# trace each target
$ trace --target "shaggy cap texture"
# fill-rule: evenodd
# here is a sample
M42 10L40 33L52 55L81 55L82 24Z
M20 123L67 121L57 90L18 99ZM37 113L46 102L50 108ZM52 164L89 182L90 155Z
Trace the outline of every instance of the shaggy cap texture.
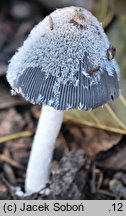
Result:
M119 80L119 68L114 58L115 52L115 48L111 46L101 24L90 12L82 8L74 7L66 7L68 8L58 9L48 16L36 26L33 29L28 37L10 61L7 73L7 79L15 93L19 93L34 104L45 104L55 108L57 110L80 109L88 110L93 109L105 103L111 99L118 97L119 93L118 78Z

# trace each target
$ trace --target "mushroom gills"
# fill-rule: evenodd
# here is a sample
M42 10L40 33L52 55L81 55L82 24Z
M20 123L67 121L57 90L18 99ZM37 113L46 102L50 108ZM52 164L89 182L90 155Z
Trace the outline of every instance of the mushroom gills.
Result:
M35 104L42 104L49 105L53 107L58 110L80 109L87 110L93 109L103 104L112 99L112 100L117 97L118 97L119 93L119 88L118 79L116 73L113 73L113 76L109 76L106 70L100 73L100 80L97 82L92 82L93 78L93 76L97 76L97 73L96 73L90 77L85 76L82 72L78 71L75 78L79 80L78 85L74 85L76 84L71 82L61 83L59 85L59 98L57 98L59 104L55 103L56 97L54 97L54 93L53 91L55 83L57 79L55 76L49 75L47 79L45 75L41 70L42 69L38 67L34 68L30 67L26 69L22 75L20 75L14 87L16 90L20 85L19 92L19 93L23 94L27 99L27 100L31 101Z

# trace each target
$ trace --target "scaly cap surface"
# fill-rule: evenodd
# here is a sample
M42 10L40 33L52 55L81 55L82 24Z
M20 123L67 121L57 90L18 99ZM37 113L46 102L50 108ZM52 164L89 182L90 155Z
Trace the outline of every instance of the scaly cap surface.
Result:
M105 103L111 99L118 97L119 93L119 87L118 83L119 75L119 69L115 59L114 61L115 49L110 44L106 35L99 21L88 11L82 8L74 7L66 7L68 8L58 9L48 16L35 27L33 29L28 37L23 44L12 58L9 65L7 73L7 79L15 93L19 93L34 104L45 104L53 107L58 110L79 109L88 110L93 109Z

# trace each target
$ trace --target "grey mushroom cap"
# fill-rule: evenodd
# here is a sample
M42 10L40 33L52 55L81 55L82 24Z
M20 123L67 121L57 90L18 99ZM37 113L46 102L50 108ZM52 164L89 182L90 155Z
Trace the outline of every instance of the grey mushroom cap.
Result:
M99 21L88 11L84 9L76 7L66 7L68 8L58 9L49 15L34 28L23 44L12 58L8 67L7 75L7 79L13 90L21 95L34 104L45 104L59 110L66 110L73 109L88 110L93 109L104 104L108 101L117 98L119 94L119 86L118 82L119 78L119 69L118 65L114 59L115 52L115 48L111 46L107 37Z

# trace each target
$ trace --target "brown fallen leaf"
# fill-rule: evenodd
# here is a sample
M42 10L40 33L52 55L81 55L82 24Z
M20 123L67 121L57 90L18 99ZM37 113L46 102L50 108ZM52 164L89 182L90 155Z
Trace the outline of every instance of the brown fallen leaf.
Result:
M113 146L117 144L118 144L122 137L122 135L98 129L89 127L85 127L82 129L84 136L84 138L83 147L85 151L88 155L93 156L100 152L101 151L105 151L109 149Z
M12 108L10 109L1 111L0 114L0 128L1 126L0 132L0 136L4 136L10 134L21 131L21 130L25 124L25 122L23 120L22 116L18 113L17 112L14 108Z
M105 151L109 149L113 146L117 144L118 144L122 137L122 135L120 134L110 132L95 128L84 126L86 127L78 127L74 125L70 124L65 124L66 128L64 132L63 132L65 137L66 137L67 142L70 149L75 150L79 149L80 148L85 150L86 155L93 157L94 156L98 153L102 151Z
M126 172L126 146L121 146L123 147L118 146L117 150L114 151L114 150L109 151L109 154L107 154L107 152L106 151L106 155L108 155L105 159L101 160L96 162L97 165L104 168L116 170L125 170ZM104 158L104 156L100 157L102 158L102 157Z

